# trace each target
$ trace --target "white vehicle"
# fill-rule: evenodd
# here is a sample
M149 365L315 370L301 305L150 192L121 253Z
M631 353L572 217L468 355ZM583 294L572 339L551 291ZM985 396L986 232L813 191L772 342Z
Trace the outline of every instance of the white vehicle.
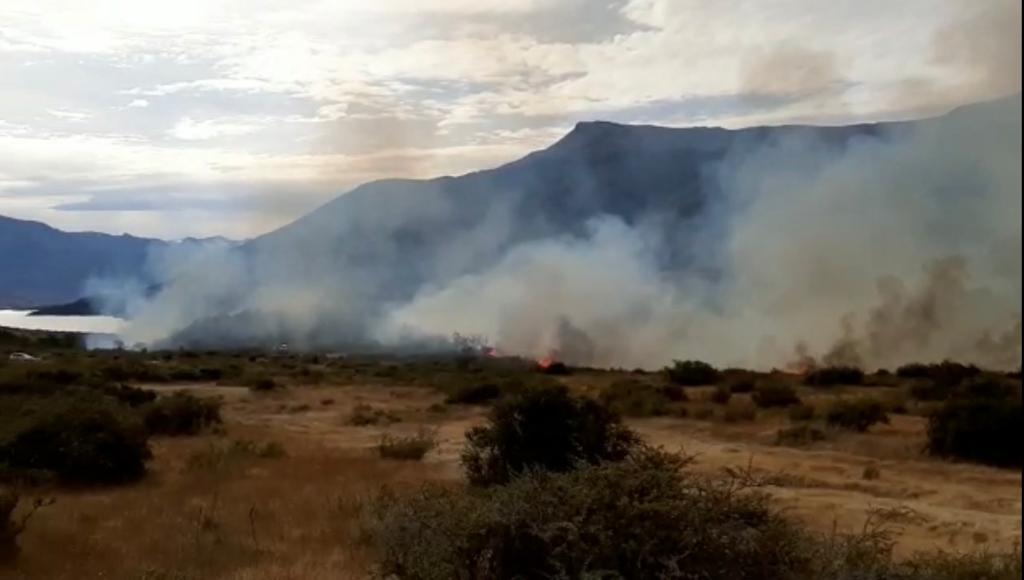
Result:
M29 354L22 352L14 352L9 355L9 359L13 361L35 361L39 360L38 358Z

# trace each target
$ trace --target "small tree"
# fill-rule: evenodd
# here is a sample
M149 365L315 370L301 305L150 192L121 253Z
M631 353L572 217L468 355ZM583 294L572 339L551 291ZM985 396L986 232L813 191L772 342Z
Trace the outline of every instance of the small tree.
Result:
M533 388L499 403L491 411L487 425L471 429L467 434L467 443L462 453L461 460L468 479L474 485L506 484L513 476L529 470L564 472L583 464L593 464L624 459L638 442L637 436L623 425L617 415L593 400L572 398L563 386L543 388Z
M675 360L673 366L665 368L668 380L678 385L691 386L713 384L719 379L719 372L711 365L705 362L696 360L689 360L683 361Z
M751 396L754 403L758 406L763 408L776 407L786 407L797 404L801 402L793 387L785 383L769 382L757 386Z
M1024 462L1020 437L1020 423L1022 408L1020 393L1003 385L978 384L970 386L947 401L931 415L929 420L927 451L932 455L962 459L1002 467L1021 467Z
M882 403L878 400L867 398L836 401L828 410L826 414L826 422L830 426L853 430L859 432L864 432L877 423L889 424L889 418Z

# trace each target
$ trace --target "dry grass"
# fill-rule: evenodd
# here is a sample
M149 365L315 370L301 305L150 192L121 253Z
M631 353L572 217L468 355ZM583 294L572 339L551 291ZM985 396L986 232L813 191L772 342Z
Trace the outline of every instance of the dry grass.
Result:
M155 439L149 476L135 485L94 490L36 489L26 494L57 498L57 502L36 513L19 539L23 551L16 568L0 569L0 578L25 579L240 580L366 578L374 557L359 527L362 501L384 485L399 487L432 480L456 481L460 473L457 462L465 431L483 420L486 407L440 405L447 394L430 388L455 371L444 367L433 376L429 365L376 367L371 362L318 360L288 371L286 389L254 394L243 386L188 385L198 394L223 397L224 435ZM918 550L1006 550L1021 540L1020 472L939 461L921 455L926 419L911 415L894 415L890 425L878 425L866 433L841 433L802 449L775 446L776 431L792 425L787 408L758 409L752 421L725 422L723 407L710 403L714 387L686 387L691 400L678 404L690 414L629 420L648 442L697 455L695 468L711 476L749 462L770 484L767 490L795 516L819 531L858 529L869 509L909 506L922 518L906 524L897 545L897 553L909 555ZM435 433L437 445L422 461L389 461L376 456L382 436L409 437L425 426ZM841 386L823 390L800 386L792 380L805 404L824 409L838 397L898 395L898 388ZM613 382L632 377L631 373L584 370L558 379L578 394L596 397ZM352 426L347 421L360 404L402 418L401 423ZM237 441L251 441L255 452L227 453L230 459L205 462L194 459L231 448ZM323 370L327 375L315 385L300 382L304 368ZM285 450L284 456L264 457L258 450L273 441ZM734 392L727 407L751 405L750 393ZM701 420L693 418L705 407L714 414ZM868 465L883 475L865 478ZM656 383L660 377L646 374L642 379ZM271 368L271 362L256 362L262 368ZM415 373L428 373L421 384Z
M212 445L225 445L225 441L206 436L189 440L158 440L151 475L139 485L95 491L56 492L57 503L38 513L20 539L23 551L16 570L0 571L0 577L62 579L103 578L199 579L208 578L266 579L362 577L367 573L371 558L360 541L358 524L361 502L383 485L400 485L439 477L437 468L417 462L385 462L364 453L332 449L303 438L292 437L284 441L286 456L264 458L254 454L219 466L189 467L189 460ZM251 429L230 428L231 436L259 440Z

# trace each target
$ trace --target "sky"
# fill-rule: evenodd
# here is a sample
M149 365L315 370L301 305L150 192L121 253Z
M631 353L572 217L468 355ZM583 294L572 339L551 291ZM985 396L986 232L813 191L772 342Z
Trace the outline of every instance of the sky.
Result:
M453 175L499 165L554 142L578 121L595 120L680 126L713 125L731 127L788 123L838 124L855 121L915 118L1020 91L1021 4L1019 0L376 0L91 0L0 0L0 215L39 220L59 228L170 238L220 235L240 239L275 229L363 182L381 178Z

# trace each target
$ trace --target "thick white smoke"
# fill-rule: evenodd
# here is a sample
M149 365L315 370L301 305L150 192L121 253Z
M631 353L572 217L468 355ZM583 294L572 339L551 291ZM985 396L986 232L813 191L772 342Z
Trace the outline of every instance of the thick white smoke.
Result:
M325 246L322 236L341 227L326 213L298 223L289 233L246 248L219 247L184 259L163 259L161 279L170 281L153 297L137 289L119 298L132 316L123 333L125 344L239 346L283 339L301 348L420 348L456 333L484 336L502 353L539 357L555 352L568 363L653 368L677 358L700 358L717 364L767 368L806 360L877 367L917 360L955 359L1000 368L1018 367L1021 353L1021 101L1018 97L852 140L841 148L816 140L814 131L784 131L785 139L733 150L717 167L717 187L711 187L702 213L689 221L667 224L660 214L628 224L615 216L594 217L582 233L562 233L522 243L508 241L532 219L512 211L515 192L479 192L484 204L466 226L453 232L433 225L474 210L425 194L417 198L430 218L411 231L400 215L419 214L414 206L396 214L386 198L357 198L389 222L347 224L365 234L365 245ZM421 236L440 251L426 264L404 255L396 239ZM666 256L698 256L697 266L666 272ZM689 236L665 236L665 228L696 228ZM694 247L665 246L683 238Z
M678 357L699 358L723 365L762 367L787 365L806 355L831 363L887 366L913 360L958 359L996 367L1017 367L1021 356L1021 101L1017 97L994 106L966 109L897 134L861 138L839 155L812 139L794 138L731 157L721 167L721 211L708 212L709 231L726 231L725 237L708 235L706 252L722 256L720 280L666 278L655 266L659 250L641 226L630 228L612 218L595 221L586 237L546 240L517 247L487 271L459 278L440 288L424 288L412 302L395 306L382 329L383 336L457 332L487 335L500 351L539 357L556 350L570 362L620 366L658 366Z

